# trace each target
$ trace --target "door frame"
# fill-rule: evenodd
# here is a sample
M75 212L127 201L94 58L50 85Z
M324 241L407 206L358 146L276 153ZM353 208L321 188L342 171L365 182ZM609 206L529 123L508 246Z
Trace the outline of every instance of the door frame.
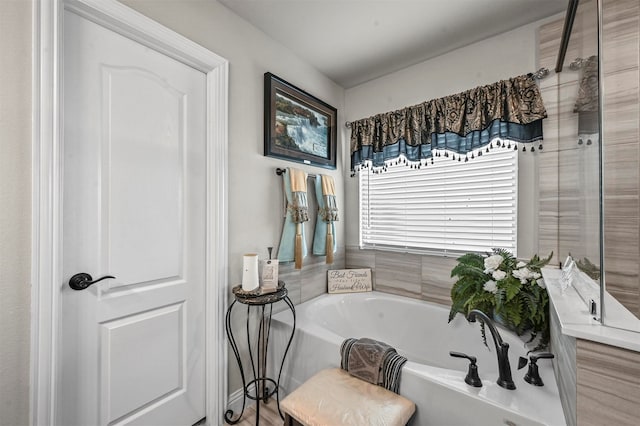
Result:
M228 61L190 40L163 26L115 0L34 0L32 31L33 36L32 147L32 264L30 417L30 425L53 425L56 418L58 353L60 338L59 321L62 248L62 102L62 49L63 11L69 10L142 44L190 66L206 74L207 105L206 120L207 166L207 195L205 308L206 398L207 424L217 424L227 404L227 343L222 320L227 307L228 140Z

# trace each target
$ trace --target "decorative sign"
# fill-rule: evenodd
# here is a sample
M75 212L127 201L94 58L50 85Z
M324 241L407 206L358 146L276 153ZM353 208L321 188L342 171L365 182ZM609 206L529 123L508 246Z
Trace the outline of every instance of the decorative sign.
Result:
M364 292L372 291L371 269L346 269L342 270L328 270L328 293L341 293Z

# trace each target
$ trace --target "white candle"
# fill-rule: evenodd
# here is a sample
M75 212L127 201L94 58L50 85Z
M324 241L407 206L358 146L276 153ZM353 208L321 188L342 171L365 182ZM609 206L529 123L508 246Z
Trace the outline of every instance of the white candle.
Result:
M259 285L258 260L258 254L253 253L243 255L243 265L242 288L245 291L251 291L256 289Z

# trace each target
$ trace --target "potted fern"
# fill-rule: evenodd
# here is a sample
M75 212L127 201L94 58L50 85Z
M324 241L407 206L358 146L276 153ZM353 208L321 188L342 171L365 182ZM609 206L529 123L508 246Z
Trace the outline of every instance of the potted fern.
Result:
M519 335L530 333L529 344L539 337L535 351L547 347L549 340L549 299L540 270L550 261L553 252L546 258L542 259L535 255L527 262L517 260L509 251L502 249L493 249L493 252L486 255L475 253L468 253L457 259L459 263L452 269L451 276L458 278L451 290L452 305L449 316L449 323L459 312L466 317L472 309L479 309L491 317L498 323L514 331ZM485 325L481 323L481 332L486 345Z

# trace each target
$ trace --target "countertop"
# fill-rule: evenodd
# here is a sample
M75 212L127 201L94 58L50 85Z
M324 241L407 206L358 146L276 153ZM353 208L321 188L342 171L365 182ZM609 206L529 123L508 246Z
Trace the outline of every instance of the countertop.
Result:
M606 325L602 324L599 320L590 315L587 304L577 292L574 287L570 286L563 290L560 283L561 273L560 269L549 267L544 267L542 272L548 292L552 307L557 312L563 334L578 338L597 342L630 350L640 352L640 320L627 310L609 294L605 292L605 299L604 308ZM625 329L615 327L624 324Z

